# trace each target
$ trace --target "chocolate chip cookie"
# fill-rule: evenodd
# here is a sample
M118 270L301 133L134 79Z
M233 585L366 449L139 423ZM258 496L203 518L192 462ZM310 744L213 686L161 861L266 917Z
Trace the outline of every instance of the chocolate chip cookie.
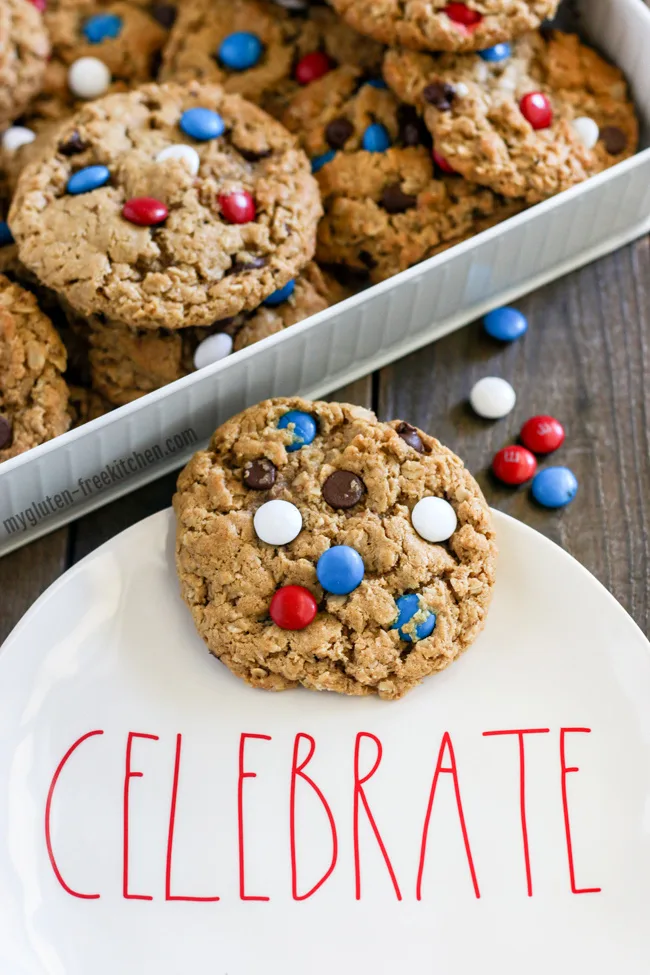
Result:
M385 78L399 97L419 108L432 134L437 152L453 170L506 196L523 198L531 204L568 188L634 154L638 143L638 123L623 74L573 35L554 31L530 33L503 48L497 60L486 61L480 55L429 55L403 51L388 51L384 64Z
M0 6L0 128L4 128L26 110L29 103L41 87L50 51L50 45L41 14L35 5L27 0L4 0Z
M427 51L479 51L507 41L541 25L544 20L555 16L559 0L469 0L465 3L440 0L329 0L332 6L350 26L388 45Z
M454 177L435 175L430 136L411 106L401 105L391 91L368 82L361 71L343 65L296 95L283 116L284 123L299 136L316 172L326 213L318 229L317 256L320 262L345 266L368 276L372 282L381 281L429 257L469 235L513 214L518 209L487 189Z
M479 488L458 457L432 437L403 421L381 423L372 412L356 406L291 398L264 401L229 420L215 432L208 448L197 453L180 475L174 505L177 518L176 560L182 595L209 650L235 673L257 689L282 690L298 686L353 695L378 694L382 699L398 699L427 676L445 668L473 642L484 626L494 581L497 550L490 513Z
M128 94L107 96L84 107L60 129L50 154L27 167L20 176L9 219L24 264L82 315L102 314L131 327L171 329L203 325L252 309L294 277L313 255L317 222L321 212L318 188L303 152L296 147L292 135L260 109L217 87L193 82L186 85L147 85Z
M65 432L70 427L70 416L68 410L68 389L62 375L66 365L65 348L51 322L40 309L34 295L0 275L0 463Z

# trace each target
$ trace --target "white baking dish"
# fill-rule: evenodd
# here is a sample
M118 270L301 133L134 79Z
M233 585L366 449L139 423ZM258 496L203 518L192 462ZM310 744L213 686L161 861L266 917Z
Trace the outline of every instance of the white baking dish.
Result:
M0 555L7 552L181 465L223 419L265 397L299 393L312 398L321 396L469 322L492 307L501 305L650 231L650 12L642 0L576 0L575 6L587 37L627 73L642 119L642 151L611 170L306 321L11 460L0 465Z

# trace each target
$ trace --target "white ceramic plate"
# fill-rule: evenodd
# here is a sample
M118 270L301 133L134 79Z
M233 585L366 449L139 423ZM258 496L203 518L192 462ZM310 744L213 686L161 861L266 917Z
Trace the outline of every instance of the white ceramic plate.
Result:
M274 695L251 690L206 653L178 596L172 558L172 515L163 511L117 537L70 571L42 597L11 636L0 657L0 972L4 975L361 975L609 973L641 974L650 971L650 656L645 638L611 596L577 563L541 535L497 513L501 554L499 578L487 630L464 658L396 704L301 692ZM436 764L440 765L422 861L422 838ZM518 729L537 730L522 736L525 763L522 789L520 735L485 735ZM334 851L331 815L336 833L336 863L328 878L307 898L331 865ZM384 752L374 775L363 782L376 763L379 741ZM298 773L291 777L296 735ZM387 859L369 821L367 803ZM355 750L360 784L355 796Z

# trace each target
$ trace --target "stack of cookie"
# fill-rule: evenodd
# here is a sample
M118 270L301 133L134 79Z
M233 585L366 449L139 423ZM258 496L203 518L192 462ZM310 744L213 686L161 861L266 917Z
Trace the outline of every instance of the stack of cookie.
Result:
M330 0L330 6L299 0L185 0L178 4L120 0L0 0L0 198L0 271L16 282L3 301L13 325L0 334L0 458L62 432L61 421L49 422L37 386L50 378L68 423L82 423L293 324L347 296L354 286L381 281L628 156L637 146L637 122L624 77L574 36L546 29L541 20L555 14L556 0L471 0L466 4L434 0L396 4L390 0ZM29 369L24 287L36 295L58 340L41 343L51 370ZM30 414L30 435L25 434L20 416Z

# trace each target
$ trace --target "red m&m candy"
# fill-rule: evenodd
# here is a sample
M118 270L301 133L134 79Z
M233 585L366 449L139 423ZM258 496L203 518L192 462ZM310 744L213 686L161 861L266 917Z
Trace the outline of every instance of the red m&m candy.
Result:
M218 198L224 218L231 223L238 224L242 224L250 222L254 220L256 216L256 207L253 198L249 192L244 190L238 190L228 195L220 195Z
M434 148L432 152L433 158L435 164L441 171L449 174L453 174L456 172L450 165L444 157Z
M524 483L534 476L537 464L535 457L530 451L518 445L503 447L493 458L492 469L496 477L504 483L510 485L519 485Z
M329 72L333 66L331 60L324 52L319 51L315 51L305 55L297 62L294 72L294 76L300 85L307 85L323 76Z
M442 11L455 23L464 27L469 28L476 27L483 19L481 14L477 11L470 9L466 4L458 2L451 2Z
M299 585L290 585L278 589L273 596L270 604L269 613L274 623L279 627L286 630L301 630L307 627L315 618L317 611L317 601L310 591Z
M520 438L525 447L537 454L548 454L558 449L565 440L565 432L563 426L554 417L547 415L538 415L529 419L523 426L520 433Z
M44 12L46 8L46 0L31 0L32 4L41 12Z
M523 115L535 130L547 128L551 126L553 119L553 111L549 100L547 96L540 92L534 92L524 95L520 102L520 109Z
M149 226L159 224L166 220L169 212L167 206L162 202L150 197L137 197L129 200L124 204L122 211L122 216L130 222L142 226Z

